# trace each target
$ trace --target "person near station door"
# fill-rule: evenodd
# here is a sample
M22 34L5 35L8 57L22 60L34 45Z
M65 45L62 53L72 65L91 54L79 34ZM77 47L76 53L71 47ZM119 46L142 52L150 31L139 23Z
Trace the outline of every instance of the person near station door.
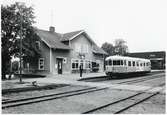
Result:
M79 68L80 70L80 77L82 77L83 67L82 63Z

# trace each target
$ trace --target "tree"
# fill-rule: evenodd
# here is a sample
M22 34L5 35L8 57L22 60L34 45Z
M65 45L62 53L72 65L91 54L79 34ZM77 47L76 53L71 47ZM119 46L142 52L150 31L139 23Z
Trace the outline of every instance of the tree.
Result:
M122 39L116 39L115 42L114 50L115 54L120 55L125 55L128 51L128 46L126 45L126 41Z
M19 61L13 61L12 64L12 71L15 72L13 73L18 72L19 68Z
M10 62L12 56L17 57L20 55L19 50L21 48L20 44L20 40L21 40L20 36L22 36L22 43L23 41L22 50L22 56L26 57L27 58L32 58L34 59L39 57L40 56L40 52L39 49L36 48L35 41L39 40L39 38L36 34L34 29L32 25L33 24L35 23L34 18L35 18L34 15L33 9L32 7L28 7L23 3L16 2L16 3L9 5L11 6L7 5L5 6L1 5L1 35L2 45L1 43L2 49L2 77L3 79L6 73L7 75Z
M105 43L102 44L101 48L105 51L110 55L114 55L114 46L110 43L105 42Z

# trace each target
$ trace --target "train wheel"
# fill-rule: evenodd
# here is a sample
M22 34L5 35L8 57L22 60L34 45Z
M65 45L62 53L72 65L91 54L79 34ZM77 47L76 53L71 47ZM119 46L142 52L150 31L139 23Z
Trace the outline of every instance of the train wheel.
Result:
M112 78L115 79L118 77L113 75Z

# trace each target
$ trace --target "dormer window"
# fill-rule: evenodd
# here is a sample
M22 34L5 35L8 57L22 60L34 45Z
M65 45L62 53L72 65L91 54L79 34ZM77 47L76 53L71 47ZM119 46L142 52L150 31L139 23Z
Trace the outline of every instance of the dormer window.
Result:
M76 45L75 43L75 51L81 53L88 53L89 51L89 46L86 44L81 44L77 43Z

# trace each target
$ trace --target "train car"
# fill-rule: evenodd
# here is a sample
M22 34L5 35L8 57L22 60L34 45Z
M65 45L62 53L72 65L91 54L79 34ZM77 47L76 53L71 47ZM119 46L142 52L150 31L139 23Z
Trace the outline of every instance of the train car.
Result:
M147 73L151 71L151 64L150 60L141 58L136 58L130 57L120 56L114 55L116 56L111 56L107 57L105 61L106 65L106 69L105 72L107 76L113 76L126 75L130 75Z

